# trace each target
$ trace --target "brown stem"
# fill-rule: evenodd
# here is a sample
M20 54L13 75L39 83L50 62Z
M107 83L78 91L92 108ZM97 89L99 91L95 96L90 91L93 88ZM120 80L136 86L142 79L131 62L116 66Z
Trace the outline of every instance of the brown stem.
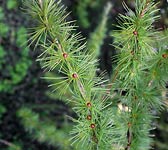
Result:
M2 144L15 148L17 150L18 148L13 144L5 140L1 139L0 138L0 143L4 143Z
M56 43L57 45L58 50L61 50L62 53L64 53L64 50L61 44L58 40L57 38L53 40L53 43Z
M125 150L130 150L132 141L132 131L131 133L130 128L129 126L127 133L127 143L128 141L126 148L125 146Z
M143 17L147 10L147 8L150 2L150 0L147 0L143 10L141 11L140 18L142 18Z
M40 7L42 8L42 0L39 0Z
M86 99L86 95L83 85L79 79L77 82L78 87L83 98Z
M151 86L153 82L153 80L152 80L148 83L148 87L152 87Z
M78 80L77 83L79 90L83 98L86 100L86 93L83 85L79 79L76 80ZM61 44L58 40L59 39L55 39L54 42L57 44L59 51L60 49L63 54L64 52L64 50ZM65 61L68 63L66 59Z
M116 79L117 78L120 67L120 65L119 65L115 73L113 79L112 77L111 85L110 83L107 90L107 94L110 94L110 92L114 82Z

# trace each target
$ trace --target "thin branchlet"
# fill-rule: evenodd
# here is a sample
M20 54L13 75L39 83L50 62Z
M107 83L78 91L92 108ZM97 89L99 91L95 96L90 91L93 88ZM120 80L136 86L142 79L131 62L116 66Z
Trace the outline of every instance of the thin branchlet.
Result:
M94 77L96 74L96 64L95 57L92 56L92 54L87 54L85 48L85 44L83 44L83 39L78 33L74 34L75 27L70 20L68 23L65 18L67 17L65 11L62 7L58 1L58 3L53 0L39 1L32 1L26 4L29 14L33 16L35 20L35 26L32 33L30 38L31 42L36 42L35 46L40 45L43 51L38 58L38 61L40 61L42 66L45 70L50 72L56 70L65 76L59 78L49 77L45 78L56 81L50 86L56 86L56 90L61 87L63 95L69 88L74 98L72 101L74 104L74 109L77 114L80 117L76 119L72 119L76 124L72 132L72 143L82 142L83 144L78 146L90 145L89 148L95 147L99 147L104 140L100 140L99 136L104 129L101 123L101 119L103 108L105 108L105 99L100 99L104 96L100 96L105 89L100 86L105 83L102 79L98 77ZM104 123L108 125L108 122Z
M61 90L60 95L64 94L69 90L72 96L69 101L73 102L73 109L79 118L71 118L75 124L71 132L72 138L71 137L72 144L77 144L79 149L84 149L91 150L96 149L109 150L112 146L116 150L133 150L148 149L150 146L149 130L152 117L151 110L154 108L159 110L162 105L162 103L159 97L160 92L159 88L162 87L166 79L161 79L168 73L168 69L163 73L164 68L167 64L168 52L154 51L153 40L157 34L153 26L153 22L158 19L156 6L151 0L136 0L136 7L134 13L124 2L124 7L129 15L119 15L120 23L118 26L120 30L112 34L115 38L114 45L121 52L117 55L118 59L118 64L115 72L113 76L112 83L107 86L104 84L107 82L100 77L96 77L97 57L99 53L100 45L91 43L89 47L95 47L98 51L86 50L86 44L82 36L76 32L75 26L72 21L66 21L67 14L65 9L61 6L61 1L57 2L54 0L32 0L29 2L25 2L28 12L35 19L35 24L30 35L30 45L35 41L35 46L41 46L42 52L38 58L43 69L50 72L57 71L60 76L56 77L46 77L46 79L53 80L53 84L50 85L56 90ZM117 112L115 103L113 108L108 100L114 100L110 94L114 89L119 92L114 92L118 102L119 101L122 107ZM107 16L111 9L111 5L109 5L103 16L105 17L100 27L103 32L100 41L104 38ZM99 27L92 36L96 39L95 36L99 30Z
M154 50L152 38L156 37L157 33L153 27L153 23L158 17L154 14L157 12L156 5L152 1L148 0L136 0L136 4L135 13L124 4L124 6L129 15L125 16L120 14L120 26L118 26L121 30L113 34L115 38L114 46L122 52L118 56L118 64L116 68L116 74L112 80L112 84L116 84L114 88L120 88L120 91L126 90L126 94L122 95L125 99L124 105L126 104L129 111L123 110L127 115L128 112L128 117L125 124L129 124L125 130L127 131L125 135L126 139L126 144L123 143L125 150L138 150L142 148L147 149L150 147L150 140L148 134L152 116L151 113L151 109L157 109L162 106L162 102L159 98L158 89L155 85L155 81L151 77L150 73L151 69L151 65L148 65L149 61L157 56L157 54ZM118 83L114 82L114 79L121 82ZM141 139L143 136L143 140ZM145 141L144 143L141 141Z

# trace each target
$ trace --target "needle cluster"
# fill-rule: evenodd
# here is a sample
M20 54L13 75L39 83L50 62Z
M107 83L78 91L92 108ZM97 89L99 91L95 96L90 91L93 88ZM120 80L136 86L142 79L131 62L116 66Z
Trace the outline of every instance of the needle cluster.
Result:
M55 90L59 90L62 96L66 91L70 91L72 96L68 101L72 103L73 109L77 115L77 118L72 118L75 124L71 134L71 141L80 149L93 150L97 149L104 150L148 150L151 146L150 132L152 119L154 119L153 110L158 111L162 108L164 104L161 100L161 93L165 86L168 75L168 70L166 66L168 65L168 50L164 47L155 47L159 35L152 24L160 17L156 15L158 10L155 3L149 0L135 0L135 11L131 10L125 3L123 5L126 11L125 15L119 14L119 20L118 31L112 32L115 39L114 45L118 51L116 71L113 76L112 82L110 86L106 86L107 81L100 77L96 77L96 71L97 61L95 55L96 50L91 53L86 47L86 43L80 33L75 33L76 31L73 21L67 21L66 9L61 5L61 1L55 2L55 0L32 0L25 3L26 9L33 19L35 23L30 34L30 44L35 43L35 47L40 46L42 51L38 58L43 68L48 72L57 71L60 76L54 77L44 77L53 81L51 85ZM114 93L115 97L111 96L109 91L118 91ZM120 103L117 108L115 100ZM89 47L97 47L95 44ZM110 90L105 88L110 87Z

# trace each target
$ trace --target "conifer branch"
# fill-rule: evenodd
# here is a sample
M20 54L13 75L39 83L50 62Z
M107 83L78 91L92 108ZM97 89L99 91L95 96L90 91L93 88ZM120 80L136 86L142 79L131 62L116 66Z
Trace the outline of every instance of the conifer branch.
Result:
M120 52L118 55L118 64L116 68L116 72L113 77L111 88L115 89L119 91L117 97L121 104L122 108L117 112L115 106L111 108L111 103L107 102L108 97L106 97L108 89L104 88L106 81L101 77L96 77L96 65L97 61L95 55L89 51L86 51L86 43L83 42L83 38L79 33L75 34L76 31L72 21L68 22L66 20L66 11L60 4L61 1L50 0L40 1L31 0L31 2L25 2L25 4L29 13L35 20L35 24L30 35L30 44L35 42L35 46L41 46L42 52L38 58L43 68L47 71L56 71L62 75L59 77L45 77L46 79L53 80L53 82L50 86L55 87L55 90L62 89L60 94L64 94L68 89L72 95L72 99L68 100L74 104L72 109L77 113L78 119L70 118L74 121L75 125L71 132L72 136L71 140L72 144L76 143L79 149L85 149L89 150L98 149L107 150L111 149L130 150L134 150L149 149L151 140L149 137L149 133L151 121L154 117L151 112L152 109L160 110L164 103L160 100L161 92L158 88L158 86L163 88L167 79L168 69L165 70L167 63L167 50L160 48L157 52L154 51L153 40L158 35L153 26L153 22L159 18L155 14L158 10L153 2L146 0L136 0L136 5L135 12L129 8L125 3L123 5L128 14L124 15L120 14L119 19L119 25L117 26L120 30L114 33L115 40L114 45ZM107 19L105 16L105 19L102 23L102 30L104 30ZM110 9L110 6L108 10L104 15L107 16ZM99 46L93 45L94 48ZM125 90L125 94L121 93Z
M112 6L113 5L109 2L108 2L105 7L104 10L101 21L100 21L99 25L98 25L93 33L91 33L87 44L87 47L91 54L94 53L94 57L97 58L99 56L101 47L103 43L104 38L105 40L107 29L107 24L108 16L111 10Z
M39 3L42 9L43 6L42 5L42 0L39 0Z
M40 142L46 142L56 147L58 146L62 148L63 150L70 149L71 147L68 137L68 134L67 134L63 131L58 130L55 126L54 124L48 123L47 123L40 121L39 115L31 110L32 109L26 108L22 108L18 110L17 114L25 128L29 133L34 135L35 139L36 139ZM66 130L65 128L64 130Z
M59 2L57 3L53 0L42 1L42 7L39 7L39 1L33 1L26 3L25 1L25 5L29 13L35 19L36 23L30 38L31 42L36 42L35 46L41 45L44 50L37 60L41 62L42 67L49 71L56 70L60 73L64 75L64 77L56 78L52 77L46 77L47 79L51 79L55 81L51 86L55 86L62 89L62 95L69 87L74 98L71 100L74 104L74 110L77 114L79 118L77 119L72 119L76 124L72 132L73 137L70 139L75 143L84 143L79 145L77 145L83 148L89 144L89 149L96 147L101 147L106 140L102 138L102 136L108 136L104 134L99 138L103 130L107 130L108 126L106 128L102 127L109 124L107 120L103 125L101 124L103 116L103 110L106 106L106 99L101 100L103 93L104 89L100 86L106 82L100 78L95 76L96 66L96 60L91 54L87 54L85 48L85 42L83 45L83 39L80 34L74 34L71 32L75 30L75 26L70 22L65 21L66 16L65 10L60 6Z
M16 145L8 141L1 139L0 138L0 143L1 143L9 147L10 148L12 148L16 150L21 150L19 149L21 148Z
M136 0L136 7L135 13L124 4L124 6L129 15L125 16L120 14L120 25L118 26L121 30L120 29L119 33L114 33L115 41L115 45L121 52L118 56L118 64L117 69L120 65L120 70L115 72L118 72L118 80L116 81L122 80L119 84L114 83L118 86L117 87L121 88L127 92L124 98L127 101L122 103L126 104L129 110L128 112L128 116L127 120L125 124L128 124L126 137L127 141L125 148L125 150L130 150L141 149L143 146L143 149L148 149L150 146L150 140L148 134L150 126L150 121L152 117L150 110L154 108L159 110L163 103L159 98L160 93L155 89L155 85L152 84L154 81L149 74L151 69L149 65L148 60L155 58L157 54L154 50L152 42L152 38L156 37L157 33L153 27L153 22L159 17L154 15L158 10L156 8L156 4L147 0ZM143 136L143 140L141 139Z

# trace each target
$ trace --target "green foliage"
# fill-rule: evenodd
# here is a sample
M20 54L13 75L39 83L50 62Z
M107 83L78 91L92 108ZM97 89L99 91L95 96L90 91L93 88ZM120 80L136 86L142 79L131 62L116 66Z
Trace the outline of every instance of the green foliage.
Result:
M2 37L6 37L8 32L9 32L9 28L5 23L1 22L0 23L0 30L1 28L0 33L1 38Z
M2 59L6 54L6 53L3 48L4 47L0 46L0 59Z
M17 46L22 46L27 47L24 45L27 41L27 31L24 27L20 27L17 32L17 37L16 42Z
M113 4L109 3L108 2L107 7L105 7L104 13L103 13L101 22L98 25L94 32L90 34L90 37L87 44L87 47L91 54L92 53L93 53L93 57L94 55L96 59L100 54L100 51L101 47L103 44L103 40L105 39L107 30L107 23L108 15L112 7L111 5Z
M168 35L168 29L165 29L165 30L158 32L157 37L157 39L154 39L155 43L154 42L154 47L156 47L158 49L161 47L165 49L167 45Z
M2 116L6 111L6 108L2 105L0 103L0 120Z
M17 0L7 0L7 9L12 10L10 9L15 9L17 6L18 5Z
M0 91L7 92L11 92L13 91L13 87L20 82L21 82L26 75L27 73L27 71L32 62L31 61L29 57L29 49L28 49L26 44L27 42L26 32L27 32L25 28L24 27L20 27L16 33L16 43L17 47L21 50L20 55L21 58L18 61L14 66L7 66L6 69L9 73L10 75L10 79L8 79L2 78L0 81ZM0 63L0 65L1 69L3 64L4 65L6 63L4 57L5 59L6 54L7 54L3 48L4 47L0 47L0 51L1 57L2 59Z
M108 127L112 125L111 124L110 120L100 121L100 118L105 118L103 111L106 106L106 100L102 94L103 88L99 86L104 83L101 78L96 78L94 77L96 69L95 70L96 61L94 60L92 55L88 55L85 51L85 43L81 42L82 38L78 33L76 34L72 33L74 26L69 22L65 22L64 18L66 16L65 12L60 5L53 0L47 0L39 4L38 2L32 1L28 3L25 1L26 5L31 16L35 19L36 23L35 31L33 31L30 40L36 41L36 46L40 42L44 50L37 60L41 61L43 68L50 71L56 70L64 76L59 78L53 77L47 77L47 79L51 79L55 82L50 86L54 86L56 90L57 89L62 89L61 95L66 91L69 87L74 99L69 99L74 106L74 110L77 114L79 118L77 119L72 119L75 123L74 129L71 133L74 137L71 139L74 143L78 143L78 146L85 150L87 145L87 149L91 149L97 145L99 147L103 147L104 143L110 141L106 138L108 134L102 134L107 131L112 129ZM88 115L92 116L92 120L87 120ZM98 143L96 142L98 139ZM109 147L110 145L106 146Z
M11 144L8 148L8 150L22 150L22 147L18 144Z
M168 126L166 118L167 118L168 111L163 111L165 112L161 112L163 113L159 115L161 116L158 120L158 124L157 128L159 135L157 138L156 136L155 143L157 146L159 150L167 150L167 142L168 138L167 140L168 130ZM161 137L163 138L160 138Z
M87 45L88 53L89 53L97 59L100 53L100 50L104 40L106 36L107 26L106 28L107 23L108 15L111 8L111 4L109 3L108 2L107 7L105 7L104 13L103 13L101 22L98 25L95 30L95 31L90 34L90 39L89 37ZM54 89L52 86L46 94L51 98L54 99L60 99L60 94L62 90L63 89L57 89L56 92L50 92L54 90ZM71 99L72 97L71 91L67 90L66 93L65 93L61 96L61 100L67 102L67 99ZM51 78L57 77L58 79L60 76L60 74L56 74L54 71L53 73L49 72L49 73L47 72L45 76L47 77L47 76ZM53 83L54 85L54 82L53 81L49 79L48 82L52 84ZM70 104L69 102L69 105L72 105L72 103ZM96 41L98 42L95 42Z
M15 85L22 81L26 74L29 66L31 65L31 62L29 58L29 53L28 55L29 49L23 44L26 44L27 43L26 30L24 27L20 27L18 30L14 30L13 32L15 36L16 33L16 44L18 48L19 49L21 50L20 57L21 57L19 61L15 64L12 66L7 66L4 64L8 63L6 58L7 58L10 53L13 53L12 50L7 50L6 47L0 46L0 59L1 57L0 63L0 67L1 71L3 69L2 77L0 80L0 91L3 92L12 92ZM10 30L12 31L11 27L8 26L6 22L7 22L7 18L4 18L4 14L5 15L2 8L0 10L0 22L0 28L1 28L0 32L0 36L3 38L8 38L12 35L10 35ZM7 2L7 7L8 9L12 9L17 6L17 1L11 0L13 1L9 0ZM6 78L6 76L4 75L3 77L3 74L8 74L10 75L10 78ZM5 66L7 67L2 67ZM11 40L10 42L12 42Z
M4 8L0 7L0 21L3 20L4 16L3 9Z
M76 9L78 17L79 24L84 28L89 28L91 24L91 22L89 18L89 14L88 9L91 8L93 9L94 8L98 7L98 5L101 5L101 0L78 0L78 4Z
M77 13L78 11L77 15L78 13L78 18L80 22L81 26L85 27L83 28L88 28L90 25L90 23L88 19L88 14L87 7L89 6L90 0L79 0L77 8Z
M3 10L2 6L1 8L0 6L0 30L1 28L0 33L0 37L7 37L7 33L9 32L9 28L8 25L6 25L3 21L5 20L4 15L5 17Z
M56 72L57 76L50 75L44 79L51 80L52 84L50 86L55 90L59 91L60 95L64 95L68 90L71 94L67 102L72 103L73 109L78 118L71 118L74 123L73 129L71 132L71 138L72 144L77 144L77 149L90 150L102 149L105 150L142 150L150 149L152 140L149 133L152 128L152 121L155 117L152 112L161 110L164 104L161 98L161 90L164 89L168 74L166 67L168 57L167 50L163 47L156 48L153 39L157 39L158 34L153 26L154 21L158 20L156 4L147 0L135 0L135 11L131 10L124 2L124 8L128 11L126 15L119 14L119 30L113 33L115 40L114 45L118 51L116 72L113 74L112 83L107 87L104 75L96 77L96 72L97 60L94 58L97 57L101 42L104 37L107 11L104 15L105 20L103 20L101 26L102 34L100 39L97 38L97 33L92 34L92 39L99 39L99 44L91 44L95 50L90 54L91 50L87 50L82 36L76 32L75 27L72 22L66 22L66 10L60 5L61 1L55 2L54 0L38 1L31 0L30 2L25 1L26 9L31 16L35 20L35 25L30 32L30 38L31 44L35 42L35 47L40 46L42 51L38 58L43 68L49 72ZM119 102L122 107L115 105ZM46 136L49 134L45 132ZM31 123L30 128L31 131Z
M16 33L16 45L17 47L20 51L20 57L21 57L17 63L16 61L16 64L7 66L6 63L8 63L6 58L8 57L8 53L12 53L13 49L9 50L2 46L0 46L0 67L1 71L3 68L2 77L0 80L0 91L3 92L13 92L13 89L15 85L22 81L25 76L26 76L27 72L28 69L31 64L31 61L29 57L29 49L28 49L26 44L27 42L27 32L25 28L23 27L19 27L21 28L15 29L13 31L14 36ZM8 38L11 36L10 33L9 27L6 22L7 22L7 18L4 18L4 14L5 15L2 8L0 10L0 36L3 38ZM13 0L8 0L7 3L7 7L8 9L12 9L16 7L17 5L17 1ZM3 72L7 72L8 73L10 77L9 78L4 75L3 77Z
M60 146L61 148L61 150L66 150L71 148L69 147L71 147L68 139L69 139L67 134L62 130L56 128L55 124L54 124L51 122L46 123L46 122L40 120L40 116L36 113L31 110L32 109L26 108L22 108L17 112L19 118L20 116L21 120L21 121L25 128L32 136L32 137L40 142L44 142L52 145L58 147L56 146Z
M62 91L62 89L60 88L55 91L57 92L52 92L56 89L54 87L50 87L48 91L47 90L46 95L52 99L56 100L61 99L63 101L67 103L67 99L71 99L72 97L72 95L70 91L66 90L66 91L63 95L62 94L60 98L60 94ZM47 72L45 75L45 77L56 78L60 78L61 77L60 74L56 74L55 72L51 73L53 72ZM52 81L54 80L49 79L47 81L49 84L53 84L56 83ZM71 105L70 102L69 105Z
M124 113L128 114L128 118L125 118L125 125L127 124L127 138L127 145L124 141L123 144L126 150L134 150L149 149L150 147L149 131L152 118L153 118L152 111L154 108L157 112L162 108L163 102L161 96L161 89L165 88L166 83L168 74L166 67L167 63L167 52L161 48L155 51L153 45L153 38L157 38L157 33L153 26L153 22L159 18L155 14L158 10L153 2L149 2L145 0L141 1L140 0L136 0L136 11L134 12L130 9L124 4L125 9L129 15L125 16L121 14L119 17L119 25L118 27L120 30L114 33L115 40L114 45L120 52L117 57L118 59L118 64L116 68L115 84L114 89L120 89L121 92L126 90L127 94L121 98L122 105L128 106L128 111ZM162 57L165 53L166 58Z

